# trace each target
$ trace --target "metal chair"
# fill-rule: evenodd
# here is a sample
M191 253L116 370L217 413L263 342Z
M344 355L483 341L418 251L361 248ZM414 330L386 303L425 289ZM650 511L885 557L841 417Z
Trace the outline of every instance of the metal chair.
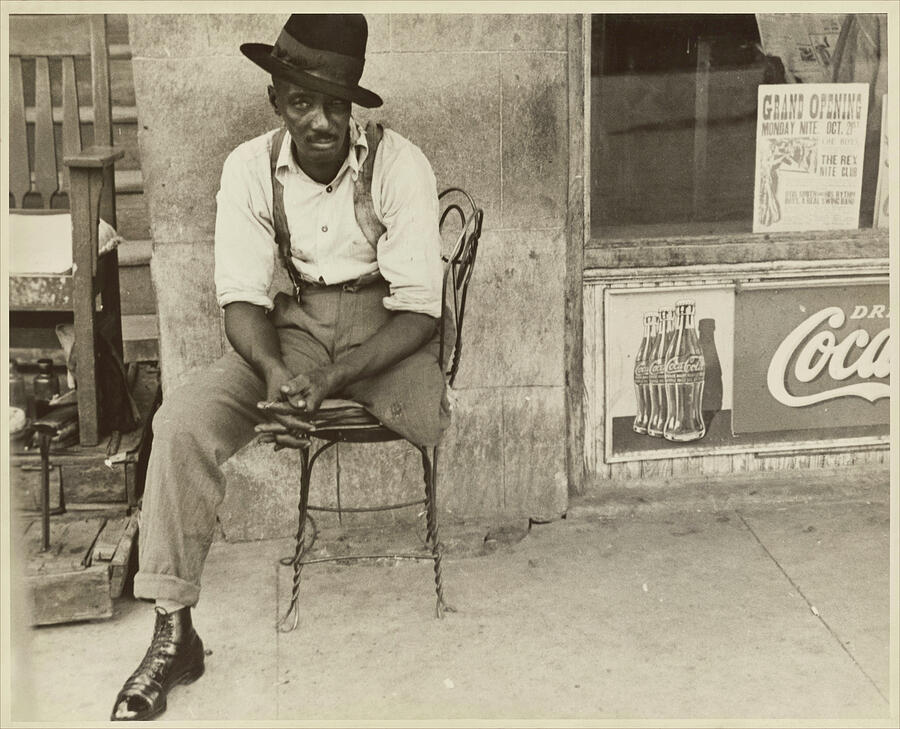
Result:
M404 440L401 436L384 426L358 403L346 400L325 399L317 413L311 438L324 442L310 455L311 446L300 449L301 473L298 528L294 556L281 559L281 565L293 565L293 580L290 605L278 626L285 633L294 630L299 620L298 600L302 568L307 565L336 561L387 559L429 560L433 561L436 598L436 617L442 618L445 610L453 611L444 601L441 568L442 546L439 540L436 492L438 446L426 447L412 444L421 454L425 488L425 498L396 504L349 508L341 508L339 485L337 495L337 508L310 505L308 501L312 470L319 456L338 443L376 443ZM313 543L307 544L306 527L310 511L353 512L375 512L423 505L425 509L427 526L426 542L432 554L373 554L303 559ZM443 207L440 219L441 236L446 241L449 232L459 230L449 253L443 256L445 267L443 290L444 310L440 325L440 361L444 370L448 387L452 387L457 373L462 347L461 335L468 287L472 274L482 228L483 212L468 193L458 188L449 188L438 195Z

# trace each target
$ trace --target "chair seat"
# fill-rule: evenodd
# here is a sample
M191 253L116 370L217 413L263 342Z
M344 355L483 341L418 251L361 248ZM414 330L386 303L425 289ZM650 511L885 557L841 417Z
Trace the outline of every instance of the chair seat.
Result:
M334 398L323 401L312 422L315 428L311 436L324 440L350 442L382 442L402 439L402 437L385 426L358 402L350 400Z

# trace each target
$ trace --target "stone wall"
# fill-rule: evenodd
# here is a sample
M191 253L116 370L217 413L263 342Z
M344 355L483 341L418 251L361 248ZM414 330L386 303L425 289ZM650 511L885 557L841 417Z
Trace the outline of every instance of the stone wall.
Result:
M563 332L568 141L567 134L566 16L558 15L402 15L369 15L369 45L362 83L386 99L383 108L369 112L419 145L433 164L440 188L456 184L468 190L485 210L485 229L467 311L466 348L456 386L454 420L440 456L439 505L446 516L462 518L552 517L566 510ZM286 15L131 15L129 19L141 150L154 246L152 267L160 314L160 341L165 391L190 371L220 356L227 347L214 294L213 243L216 192L223 158L239 143L279 124L266 101L267 75L239 53L240 42L274 42ZM294 529L297 455L250 445L228 463L230 489L220 516L228 538L256 538L290 533ZM403 443L386 446L342 446L319 464L314 492L320 502L334 501L333 486L339 477L344 505L369 501L385 493L420 493L421 469L417 453Z

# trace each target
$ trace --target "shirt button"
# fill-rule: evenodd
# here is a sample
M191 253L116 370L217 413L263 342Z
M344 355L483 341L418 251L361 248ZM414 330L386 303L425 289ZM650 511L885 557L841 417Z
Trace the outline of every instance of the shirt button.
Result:
M333 189L330 185L326 187L326 191L327 193L331 193Z
M328 229L327 225L323 225L321 228L322 232L327 232L328 230Z

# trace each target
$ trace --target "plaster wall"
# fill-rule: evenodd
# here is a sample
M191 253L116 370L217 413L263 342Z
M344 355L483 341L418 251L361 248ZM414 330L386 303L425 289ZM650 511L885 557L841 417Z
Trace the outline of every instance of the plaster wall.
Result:
M385 98L385 107L373 111L353 109L360 119L376 118L418 144L432 163L440 189L452 185L465 187L485 210L485 228L467 310L464 357L456 385L454 419L440 456L439 504L445 515L462 518L560 515L566 508L564 349L564 295L568 141L567 134L566 15L370 15L367 65L361 82ZM278 125L264 94L269 77L239 53L240 42L274 42L285 15L133 15L129 17L142 163L154 245L152 271L158 300L164 393L227 349L212 281L215 202L222 162L237 144ZM229 492L220 514L226 536L236 539L290 534L295 527L297 454L250 445L228 462ZM369 503L388 493L418 494L422 487L418 453L402 443L391 446L342 446L316 467L319 502L333 500L333 486L340 477L343 504Z

